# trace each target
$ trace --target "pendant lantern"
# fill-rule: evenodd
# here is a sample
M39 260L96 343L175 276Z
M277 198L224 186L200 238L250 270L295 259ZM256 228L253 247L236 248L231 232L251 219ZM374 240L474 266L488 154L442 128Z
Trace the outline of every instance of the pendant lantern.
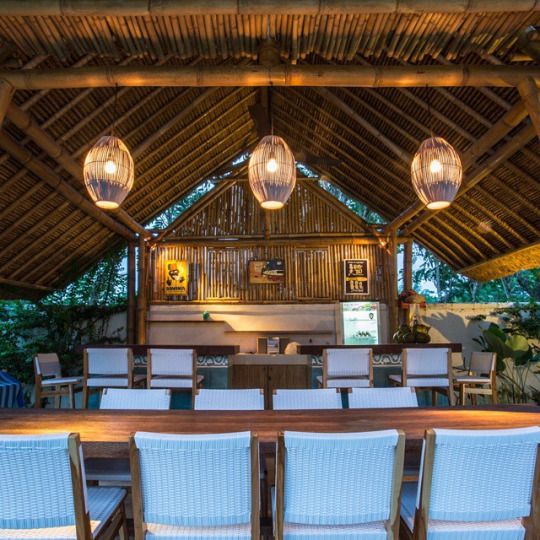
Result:
M455 149L445 140L439 137L431 137L422 142L413 159L411 167L412 185L419 199L426 205L428 209L435 210L446 208L452 203L458 191L462 181L462 166L460 158Z
M281 209L289 198L296 184L296 172L294 155L285 141L280 137L272 135L264 136L255 149L249 161L249 183L254 196L264 209Z
M105 209L117 209L127 196L134 183L134 163L128 149L121 139L111 135L102 137L98 141L87 154L84 165L84 181L87 189L92 199L98 207Z

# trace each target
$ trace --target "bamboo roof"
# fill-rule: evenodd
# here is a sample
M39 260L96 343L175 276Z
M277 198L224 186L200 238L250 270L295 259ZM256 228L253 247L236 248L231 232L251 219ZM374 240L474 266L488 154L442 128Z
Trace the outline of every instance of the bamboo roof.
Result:
M403 86L386 88L296 87L285 85L272 89L272 112L275 134L285 137L294 150L340 161L336 167L313 165L313 169L374 210L429 249L454 268L483 281L526 268L540 266L540 143L517 88L454 86L431 88ZM100 136L108 133L114 118L114 87L15 90L0 133L0 294L44 294L48 288L64 285L135 232L209 176L222 171L235 158L255 146L259 138L248 108L260 101L263 90L257 87L170 87L150 86L119 86L116 130L131 150L136 166L136 182L120 213L92 216L79 199L88 199L79 171L86 152ZM216 66L225 69L255 65L260 44L269 33L278 43L281 63L302 66L444 67L449 65L538 67L517 42L526 27L540 24L540 13L519 2L504 8L504 2L493 2L493 11L457 10L450 1L445 12L390 9L387 1L365 13L355 2L331 2L335 9L315 12L307 3L288 2L289 9L236 14L225 6L186 14L179 8L165 15L140 12L134 5L132 17L112 7L99 16L76 10L79 0L71 0L72 11L64 14L44 1L24 15L25 0L11 0L0 6L0 73L68 68L137 67L160 66L164 68ZM406 214L417 200L410 183L410 161L420 143L432 131L448 140L467 160L466 180L473 180L449 209L441 212ZM501 136L489 138L502 126Z

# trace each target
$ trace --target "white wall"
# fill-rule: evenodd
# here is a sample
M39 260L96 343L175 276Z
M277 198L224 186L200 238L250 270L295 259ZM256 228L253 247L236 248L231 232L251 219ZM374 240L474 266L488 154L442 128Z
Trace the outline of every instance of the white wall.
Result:
M256 339L265 331L281 334L290 334L290 339L305 344L332 344L336 342L336 322L337 304L188 304L184 305L152 305L148 317L148 343L177 345L184 344L221 344L240 345L241 351L246 352L256 351ZM480 347L472 340L492 321L497 323L497 318L489 315L493 310L507 304L429 304L427 308L419 311L422 320L432 327L430 334L434 343L455 342L462 343L466 355ZM204 323L188 321L202 321L202 314L205 310L209 311L211 319L222 323ZM489 317L485 322L471 321L468 317L485 314ZM383 324L382 335L387 336L386 321L386 310L382 309ZM111 327L115 324L111 320Z

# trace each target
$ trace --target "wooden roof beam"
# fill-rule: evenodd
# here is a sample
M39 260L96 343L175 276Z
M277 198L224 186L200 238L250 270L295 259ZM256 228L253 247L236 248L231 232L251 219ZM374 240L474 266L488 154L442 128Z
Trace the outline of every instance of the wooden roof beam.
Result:
M127 86L136 87L158 86L163 87L254 87L277 86L346 87L382 88L387 87L515 87L528 76L540 82L540 66L492 65L444 65L398 66L332 65L301 65L281 64L269 67L258 65L136 66L100 66L73 68L19 70L0 70L0 80L5 80L17 90L28 90Z
M362 0L293 0L285 3L280 0L267 0L263 2L250 0L215 0L211 2L201 2L201 0L133 0L129 2L107 1L98 3L81 0L4 0L0 5L0 16L22 16L87 17L91 16L114 17L151 17L174 16L179 17L208 15L236 15L253 16L273 15L277 12L281 15L307 15L311 16L340 14L353 15L380 13L402 13L406 14L432 12L435 5L429 0L376 0L369 2ZM535 0L500 0L496 3L485 0L464 3L463 0L448 0L436 5L437 12L463 14L485 12L534 12L540 10L540 5Z
M72 157L66 149L55 141L29 114L12 103L8 108L7 112L7 116L20 130L37 144L51 157L58 163L78 181L84 186L83 169L80 163ZM145 230L143 226L136 221L123 209L120 208L113 212L121 221L133 231L146 238L150 237L149 232Z
M527 111L536 130L537 135L540 139L540 103L538 87L534 79L528 77L518 84L518 90L523 103Z
M0 129L1 127L12 99L15 90L12 85L5 81L0 80Z
M527 144L535 137L536 133L534 126L528 125L517 134L507 143L497 151L481 165L476 168L472 173L463 183L455 199L456 200L463 195L490 174L496 168L503 163ZM443 210L426 212L419 218L407 226L402 233L409 234L421 225Z
M53 292L54 290L53 288L20 281L6 278L0 277L0 285L6 285L19 288L34 290L46 293Z
M474 143L470 147L462 156L462 160L463 170L466 171L479 158L502 139L526 117L526 110L522 102L519 102L503 115L503 116L496 124ZM388 224L388 228L399 228L427 208L419 199L413 204L398 215L392 222Z
M134 239L134 234L128 229L100 210L87 199L79 192L58 176L54 171L44 164L36 159L30 152L21 146L5 133L0 132L0 147L3 149L23 166L35 174L60 193L75 206L98 221L112 231L130 240Z

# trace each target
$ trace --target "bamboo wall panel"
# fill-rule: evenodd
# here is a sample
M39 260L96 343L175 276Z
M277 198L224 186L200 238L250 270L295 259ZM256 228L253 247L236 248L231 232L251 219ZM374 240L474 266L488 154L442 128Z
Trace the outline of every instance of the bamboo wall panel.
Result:
M378 245L327 244L322 241L320 245L304 247L290 243L264 246L214 247L176 243L159 245L152 260L154 265L153 302L229 302L254 303L311 302L349 300L371 300L385 301L388 293L383 281L384 249ZM343 295L343 260L368 258L370 294L366 295ZM164 296L165 268L166 260L188 260L190 272L189 297L185 298ZM285 261L285 283L267 284L248 284L248 264L250 260L264 260L278 257Z
M240 182L233 185L200 212L177 228L175 238L242 236L263 236L265 232L265 219L264 212L252 194L247 182ZM324 197L310 185L313 181L299 181L285 208L277 212L270 212L270 235L280 235L342 233L360 233L364 226L360 219L353 214L344 206L338 210L327 201L331 201L331 195L324 193Z

